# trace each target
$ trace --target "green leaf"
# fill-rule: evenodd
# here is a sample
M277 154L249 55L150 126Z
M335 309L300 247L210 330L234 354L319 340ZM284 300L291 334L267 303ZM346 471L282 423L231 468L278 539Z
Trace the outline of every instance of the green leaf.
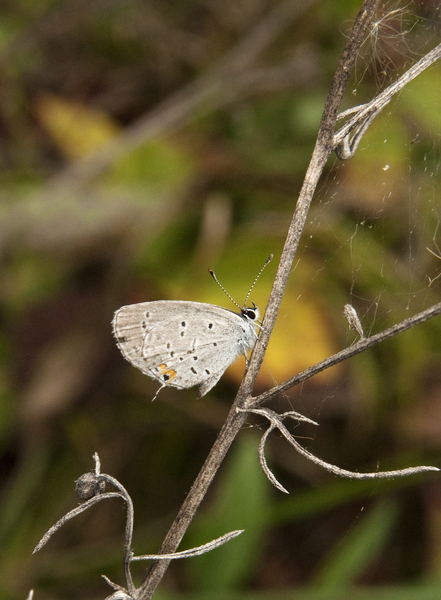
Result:
M338 541L338 546L328 554L326 562L322 567L316 580L319 585L328 588L340 588L345 585L350 585L354 583L359 575L363 573L372 560L377 556L389 538L390 531L396 521L397 513L397 508L391 501L383 501L377 505L375 509L370 511L353 529L350 533L345 535L344 541Z

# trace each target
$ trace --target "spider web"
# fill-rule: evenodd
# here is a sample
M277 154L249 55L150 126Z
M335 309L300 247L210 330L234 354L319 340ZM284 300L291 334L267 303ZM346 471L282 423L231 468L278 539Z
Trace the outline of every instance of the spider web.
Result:
M436 63L402 91L376 118L364 136L354 157L347 162L331 159L311 209L308 223L297 258L296 269L302 271L302 261L318 260L311 284L322 297L323 309L332 321L331 327L344 347L359 339L346 323L347 338L340 335L344 325L343 306L346 302L355 308L367 337L439 302L441 293L441 119L441 96L433 91L441 80L440 65ZM393 431L419 444L428 430L437 440L439 434L422 415L424 401L423 389L429 390L431 401L436 402L438 383L430 383L427 375L431 368L440 371L440 345L431 341L440 331L435 319L420 330L404 334L402 339L364 354L347 367L347 375L336 379L331 375L318 394L313 382L304 386L290 405L304 414L322 421L328 417L341 422L341 435L350 437L351 422L358 436L370 436L376 420L388 413L399 420ZM388 2L383 7L362 50L342 110L368 101L407 69L439 42L440 8L434 5L432 13L421 4ZM298 430L314 438L314 451L323 443L325 458L338 461L337 440L333 457L332 445L322 428L313 430L302 425ZM377 458L383 454L382 443L371 451ZM298 297L308 293L309 279L298 293ZM395 412L403 403L407 403L408 411Z

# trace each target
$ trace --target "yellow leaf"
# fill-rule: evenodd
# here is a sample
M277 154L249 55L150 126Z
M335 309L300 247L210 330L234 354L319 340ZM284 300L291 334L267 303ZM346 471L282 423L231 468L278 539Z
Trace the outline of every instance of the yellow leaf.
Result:
M116 135L119 131L119 127L112 118L102 111L77 102L60 98L49 94L40 96L36 106L36 110L39 121L50 135L58 148L68 159L78 159L98 148Z

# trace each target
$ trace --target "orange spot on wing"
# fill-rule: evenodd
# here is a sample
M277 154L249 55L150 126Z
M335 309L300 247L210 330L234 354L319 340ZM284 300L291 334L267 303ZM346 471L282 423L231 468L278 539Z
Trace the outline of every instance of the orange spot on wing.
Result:
M167 365L165 364L161 364L157 367L159 370L159 374L162 376L168 376L168 379L164 382L166 383L171 382L176 376L176 371L172 369L167 369Z

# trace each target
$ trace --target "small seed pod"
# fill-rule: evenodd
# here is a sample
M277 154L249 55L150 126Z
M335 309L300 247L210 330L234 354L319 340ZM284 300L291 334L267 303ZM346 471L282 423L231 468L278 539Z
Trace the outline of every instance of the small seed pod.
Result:
M94 473L84 473L75 483L76 485L75 490L77 495L79 499L83 500L87 500L91 498L96 495L102 494L105 490L105 481Z

